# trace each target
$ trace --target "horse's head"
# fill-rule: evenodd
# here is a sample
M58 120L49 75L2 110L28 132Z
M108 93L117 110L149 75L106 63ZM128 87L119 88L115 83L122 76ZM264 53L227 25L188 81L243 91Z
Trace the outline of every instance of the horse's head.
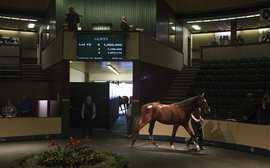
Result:
M197 97L199 97L198 104L197 102L198 107L200 107L203 113L204 112L206 114L210 113L210 111L211 111L209 106L204 96L204 93L203 93Z

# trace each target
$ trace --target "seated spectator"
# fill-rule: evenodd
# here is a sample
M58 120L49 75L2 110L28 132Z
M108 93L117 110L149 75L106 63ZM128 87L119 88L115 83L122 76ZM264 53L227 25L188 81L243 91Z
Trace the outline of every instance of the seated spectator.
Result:
M254 97L252 93L247 93L247 98L246 100L240 107L241 118L243 122L253 123L257 123L257 111L258 107L256 103L254 101Z
M228 35L227 34L224 38L224 45L229 45L230 44L230 40Z
M266 42L270 42L270 34L268 30L266 33Z
M3 44L4 42L2 38L4 37L2 36L4 35L0 34L0 44Z
M30 116L32 111L32 102L29 100L28 100L26 96L23 96L22 99L21 103L19 104L19 108L18 112L19 110L19 115L22 116Z
M212 42L211 43L212 47L213 46L219 45L218 44L216 40L216 38L213 38Z
M266 32L263 31L262 33L262 37L261 42L269 42L270 38L270 35L268 31Z
M3 116L9 117L13 117L17 115L17 111L15 107L10 100L7 100L6 106L5 104L2 108L2 112Z
M244 39L240 36L242 35L239 35L236 40L236 43L239 44L243 44L244 43Z
M262 124L270 124L270 96L268 95L264 95L264 96L262 100L262 105L260 110L259 123Z

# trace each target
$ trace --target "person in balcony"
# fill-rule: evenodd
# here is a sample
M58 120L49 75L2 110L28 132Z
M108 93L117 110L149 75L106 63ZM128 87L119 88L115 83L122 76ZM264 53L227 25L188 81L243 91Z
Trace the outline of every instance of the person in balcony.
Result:
M128 18L126 16L122 16L121 19L121 25L120 23L121 30L126 31L131 30L129 29L133 27L133 25L128 25L127 20Z
M75 11L73 7L70 7L69 9L69 13L68 13L66 18L65 21L68 25L68 31L77 31L78 25L80 23L80 19L78 13L76 12Z
M10 100L7 100L7 101L6 105L2 107L2 115L6 117L15 117L17 115L17 111L15 106L14 106Z

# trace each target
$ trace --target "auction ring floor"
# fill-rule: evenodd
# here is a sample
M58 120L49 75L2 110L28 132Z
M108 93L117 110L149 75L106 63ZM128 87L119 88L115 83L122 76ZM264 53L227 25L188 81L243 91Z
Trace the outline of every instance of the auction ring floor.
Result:
M158 142L159 148L153 146L151 141L143 140L137 140L133 148L130 147L131 139L125 139L120 136L107 136L96 134L94 134L89 147L95 150L115 152L128 158L129 162L129 168L197 168L195 167L204 168L245 168L268 168L270 164L270 157L250 153L205 146L207 147L204 151L196 152L194 149L187 149L184 143L175 143L176 150L172 150L168 142ZM0 143L0 168L8 168L13 160L20 157L50 149L49 145L51 141L48 140L44 141L28 141L18 142ZM56 140L62 146L66 145L67 140Z

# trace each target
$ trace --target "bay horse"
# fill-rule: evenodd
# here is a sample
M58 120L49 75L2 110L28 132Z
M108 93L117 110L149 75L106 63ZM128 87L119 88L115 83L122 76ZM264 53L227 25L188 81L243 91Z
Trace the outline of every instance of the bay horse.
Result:
M165 124L169 125L173 125L172 137L170 142L172 149L174 149L173 142L178 128L181 124L189 134L193 140L197 148L197 150L201 150L202 148L201 144L199 144L194 135L190 129L189 125L189 121L191 117L192 112L197 108L201 108L204 113L210 113L210 108L207 103L206 99L204 97L204 92L203 94L193 97L192 97L183 101L171 104L162 104L158 102L153 102L145 104L141 107L139 122L137 121L134 125L134 130L132 143L131 145L133 146L140 131L145 125L149 123L149 134L151 138L154 145L157 146L153 136L153 131L156 121Z

